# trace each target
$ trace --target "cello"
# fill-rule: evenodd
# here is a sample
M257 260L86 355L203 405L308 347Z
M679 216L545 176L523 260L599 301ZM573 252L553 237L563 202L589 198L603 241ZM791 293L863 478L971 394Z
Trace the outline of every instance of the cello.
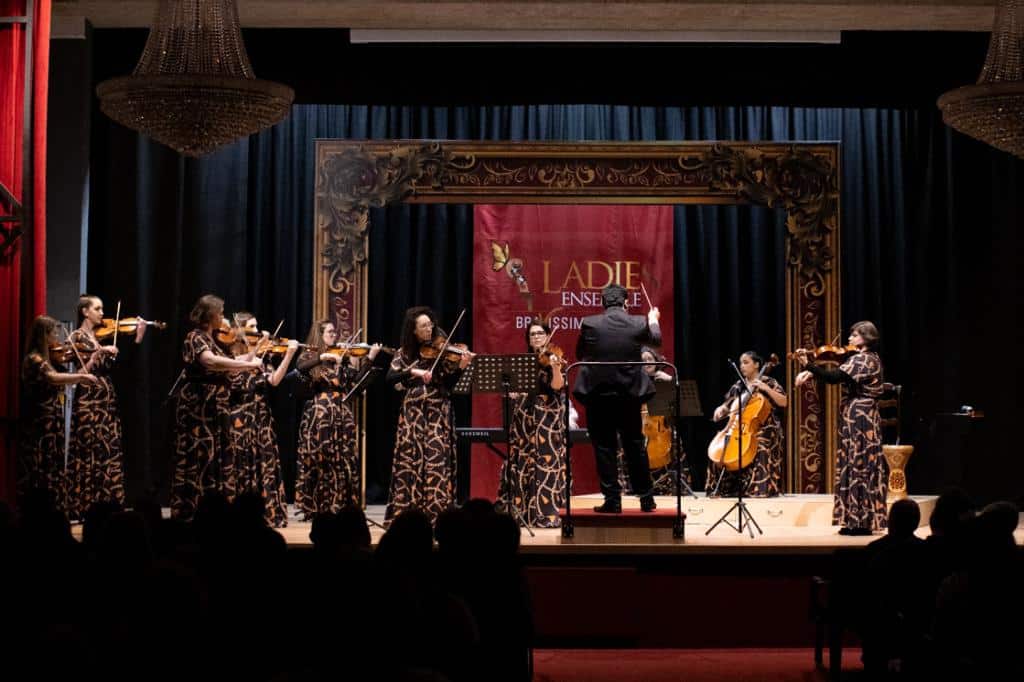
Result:
M771 413L772 403L763 395L755 390L743 407L742 415L739 411L740 397L734 398L729 408L729 416L727 424L715 437L708 446L708 458L731 472L739 471L752 463L756 455L758 432ZM778 364L779 358L773 353L760 369L756 378L760 379ZM743 452L739 452L740 440L742 440Z

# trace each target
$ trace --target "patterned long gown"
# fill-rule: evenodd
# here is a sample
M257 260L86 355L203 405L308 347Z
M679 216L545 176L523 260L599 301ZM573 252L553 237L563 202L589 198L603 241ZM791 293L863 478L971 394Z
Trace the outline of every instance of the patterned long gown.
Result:
M197 329L188 333L183 344L183 358L185 365L185 377L178 398L175 416L176 422L176 454L171 493L171 512L173 517L184 520L192 520L200 498L204 494L214 492L223 493L230 501L235 495L234 467L226 447L225 420L229 410L230 382L228 374L208 371L201 365L199 358L204 350L226 358L226 353L208 336Z
M834 493L833 524L851 528L885 529L887 525L886 499L889 470L882 451L882 434L878 400L883 392L883 372L879 356L870 350L855 354L838 368L852 379L841 383L840 418Z
M352 367L323 363L303 371L313 386L314 396L306 402L300 422L297 452L297 476L295 490L295 506L307 519L319 513L336 512L350 505L358 505L360 500L360 468L355 446L356 429L351 404L341 402L346 393L359 378ZM308 362L308 353L304 353L299 362Z
M274 369L265 365L263 370L238 373L232 381L232 392L227 417L226 445L229 459L233 462L237 493L257 493L263 498L265 505L265 518L270 525L279 528L287 525L286 504L276 432L267 396L270 389L269 377Z
M713 491L721 476L721 483L718 487L718 494L722 496L736 496L741 481L746 484L743 495L754 497L771 497L780 495L782 491L782 474L784 455L784 434L781 416L782 408L773 406L765 422L758 431L756 452L753 462L739 472L726 472L722 476L722 467L713 462L709 462L706 483L708 492ZM780 383L768 376L763 376L761 381L775 391L785 394L785 390ZM737 381L726 394L725 401L730 404L740 393L741 385Z
M110 374L116 361L113 355L103 353L94 364L91 372L99 379L98 383L83 382L76 387L72 413L67 483L68 514L71 519L82 519L92 503L112 501L123 504L125 498L124 475L123 432L116 395ZM98 342L79 329L71 333L72 340L93 352L99 348Z
M400 351L392 361L388 375L388 385L402 386L404 391L397 429L388 504L385 519L389 521L408 509L417 508L429 516L432 522L454 503L455 493L456 459L453 410L449 394L462 372L457 369L450 371L444 370L444 364L439 364L433 380L428 386L411 376L410 370L417 367L427 369L419 359L410 360Z
M565 444L564 440L565 406L561 395L550 387L551 368L538 367L536 395L523 395L515 401L511 417L509 459L502 467L499 488L499 499L506 504L511 500L527 525L537 527L560 527L559 509L565 506Z
M51 384L46 378L46 374L55 370L49 361L33 354L22 368L23 402L21 444L17 461L16 484L19 501L29 492L40 489L48 491L59 509L66 510L66 477L64 467L65 447L64 418L65 386Z

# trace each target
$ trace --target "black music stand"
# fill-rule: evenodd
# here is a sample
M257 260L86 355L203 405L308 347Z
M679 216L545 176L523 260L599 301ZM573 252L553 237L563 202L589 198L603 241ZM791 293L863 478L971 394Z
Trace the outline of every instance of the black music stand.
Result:
M506 451L504 455L504 488L510 499L506 500L505 510L520 526L525 527L530 535L534 536L533 531L525 521L514 502L516 497L511 474L511 437L510 433L511 417L511 393L525 393L532 394L536 393L537 369L537 356L533 354L515 354L511 355L479 355L473 360L471 378L467 380L465 374L456 385L455 392L492 393L500 393L502 398L502 427L506 437ZM462 386L464 379L467 385Z
M753 394L751 390L741 388L738 399L738 417L741 425L737 430L737 445L739 456L739 479L737 502L719 519L706 531L705 535L709 535L718 525L724 522L739 533L743 533L745 521L747 530L752 540L754 537L753 529L756 528L759 535L764 533L748 509L744 501L744 486L742 478L743 462L743 438L742 419L743 411ZM736 365L730 361L740 379L741 386L745 387L748 383ZM737 521L735 525L727 519L733 510L737 510ZM723 462L723 476L725 466Z
M703 416L697 391L696 380L680 380L678 384L675 380L655 382L656 394L647 404L648 414L652 416L666 416L672 429L671 436L672 460L675 466L677 480L676 484L677 490L685 490L685 495L697 497L691 486L681 479L681 461L687 457L679 441L678 431L679 419L683 417L696 417Z

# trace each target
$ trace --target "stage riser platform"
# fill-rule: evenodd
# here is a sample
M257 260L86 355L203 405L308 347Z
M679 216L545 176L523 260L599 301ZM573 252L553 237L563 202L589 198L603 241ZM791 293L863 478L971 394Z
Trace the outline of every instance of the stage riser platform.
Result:
M833 495L794 494L768 498L744 497L744 503L761 528L778 527L832 529ZM687 516L687 526L711 526L738 501L733 497L708 498L700 492L698 497L682 497L682 512ZM927 527L935 501L935 496L911 496L918 504L921 511L920 527ZM588 510L602 503L601 495L577 495L572 498L573 509ZM677 500L673 497L657 496L658 511L675 510ZM623 509L639 509L639 500L634 497L623 497Z

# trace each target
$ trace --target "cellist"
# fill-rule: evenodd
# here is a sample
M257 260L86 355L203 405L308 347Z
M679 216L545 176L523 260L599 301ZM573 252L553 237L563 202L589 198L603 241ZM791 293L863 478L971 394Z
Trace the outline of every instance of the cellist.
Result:
M735 472L727 471L719 463L709 462L706 484L710 496L730 496L736 494L739 485L744 485L744 495L755 497L769 497L781 494L784 450L784 435L781 415L788 403L785 391L781 384L766 374L758 377L765 360L755 351L748 351L741 354L739 368L744 380L735 382L725 396L724 402L716 408L713 418L716 422L728 419L735 401L740 397L745 405L750 392L758 392L768 400L772 407L769 415L757 433L757 444L755 457L751 463Z

